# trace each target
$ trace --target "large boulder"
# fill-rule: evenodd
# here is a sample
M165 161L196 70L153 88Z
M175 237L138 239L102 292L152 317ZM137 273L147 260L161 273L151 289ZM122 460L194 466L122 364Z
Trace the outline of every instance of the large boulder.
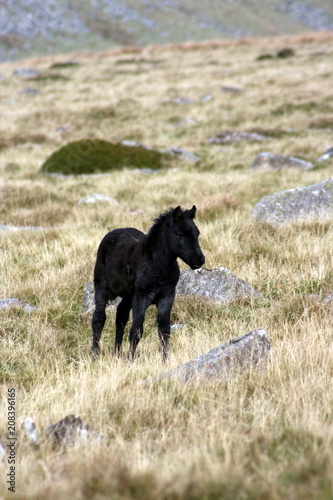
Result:
M280 226L296 222L302 222L325 221L333 219L333 177L319 183L304 187L300 187L278 192L264 197L255 205L250 216L259 221L274 226Z
M282 169L295 168L301 170L305 170L309 169L313 167L312 163L306 161L296 157L291 156L279 155L267 152L260 152L256 157L251 166L253 169L266 170L278 170Z
M262 295L255 290L247 283L226 268L221 267L216 269L201 269L195 270L187 269L182 271L178 282L176 291L179 296L187 296L187 295L200 297L208 299L218 303L227 303L232 302L241 298L253 299L258 298L263 298Z
M224 267L210 270L206 269L191 270L191 269L181 270L180 277L176 289L176 295L181 296L194 296L208 299L217 303L229 303L243 298L248 299L263 299L263 296L243 280L239 278L233 273ZM92 282L85 282L83 289L83 312L91 312L94 308L94 287ZM117 299L109 303L109 307L116 307L121 299Z
M258 329L250 332L245 335L234 338L220 345L206 353L197 357L192 360L158 376L149 381L159 380L167 378L176 378L182 382L186 383L198 379L227 379L243 370L248 369L261 363L268 359L269 352L271 348L269 339L266 330Z

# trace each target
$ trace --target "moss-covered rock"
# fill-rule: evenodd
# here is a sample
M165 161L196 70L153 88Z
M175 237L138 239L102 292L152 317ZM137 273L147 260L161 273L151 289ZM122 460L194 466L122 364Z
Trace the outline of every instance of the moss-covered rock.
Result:
M104 140L95 139L91 140L87 139L78 141L71 142L54 152L44 163L41 168L41 172L46 173L56 173L68 175L90 174L99 173L110 172L124 168L124 167L158 169L165 165L169 156L158 151L137 146L129 146L119 143L115 144Z

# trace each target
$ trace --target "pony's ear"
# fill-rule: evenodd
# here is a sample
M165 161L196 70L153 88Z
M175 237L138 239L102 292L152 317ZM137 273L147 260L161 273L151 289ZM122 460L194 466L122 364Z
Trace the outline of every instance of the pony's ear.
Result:
M193 205L193 207L191 209L186 211L186 215L187 214L189 218L193 219L195 218L196 210L197 210L195 205Z
M173 213L173 217L175 221L177 221L181 218L182 214L182 210L180 206L178 206L174 209Z

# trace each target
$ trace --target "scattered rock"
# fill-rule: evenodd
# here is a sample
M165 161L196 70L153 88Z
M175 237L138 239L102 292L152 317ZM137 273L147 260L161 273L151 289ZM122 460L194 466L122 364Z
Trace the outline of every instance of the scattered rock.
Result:
M206 269L202 269L194 270L188 269L181 271L180 279L177 285L176 292L179 296L185 296L190 295L208 299L218 303L229 303L237 300L241 298L258 299L263 299L263 296L255 290L248 284L226 268L222 267L210 270Z
M225 85L221 87L221 91L224 92L234 94L240 94L244 92L245 91L241 88L233 86L227 85Z
M211 300L217 303L229 303L243 298L248 299L265 299L262 295L251 287L251 286L224 267L211 270L203 269L195 270L187 269L181 271L179 280L176 289L176 295L181 296L196 296ZM85 282L83 288L83 301L82 312L92 312L95 306L94 293L94 286L92 282ZM108 307L115 308L119 303L121 299L117 299L109 302Z
M37 89L28 87L29 88L25 88L18 92L19 94L28 95L34 95L41 94L41 91Z
M211 379L227 379L243 370L256 366L268 360L268 356L271 348L269 339L266 330L258 329L250 332L245 335L237 337L229 341L218 346L207 353L196 358L171 370L151 379L150 381L159 380L167 378L176 378L185 383L199 379L213 380ZM149 383L149 380L144 381Z
M99 193L94 193L85 197L78 201L78 204L92 204L100 202L106 202L115 205L119 205L118 201L113 198L103 194Z
M229 144L246 141L252 142L256 142L265 141L271 139L271 137L265 136L255 132L240 132L234 131L236 132L225 132L218 135L214 137L209 138L205 141L208 143L225 144Z
M180 105L192 104L196 102L195 101L191 99L184 97L179 96L181 97L176 97L170 100L171 101L167 101L164 103L171 103L175 104Z
M288 168L295 168L301 170L305 170L309 169L313 167L312 163L303 160L292 156L279 155L267 152L262 152L257 155L254 161L251 166L253 169L270 170L278 170Z
M193 153L181 148L177 148L173 147L166 150L164 152L168 154L174 155L183 160L190 161L188 162L194 163L198 162L200 159L197 155Z
M70 129L70 127L68 126L60 126L56 128L55 131L61 133L65 133L69 131Z
M22 428L30 444L34 446L38 444L38 432L34 421L32 417L30 416L29 416L24 419L22 426Z
M213 99L213 95L211 93L207 93L203 95L199 98L200 103L201 102L206 102L212 99Z
M83 293L82 312L85 313L92 313L95 307L95 303L94 284L91 282L85 282L83 286ZM107 309L113 309L117 307L121 300L120 298L116 298L115 300L111 301L108 302Z
M273 226L280 226L294 222L309 222L319 220L324 221L333 219L333 177L319 183L304 187L300 187L279 192L263 197L254 207L251 214L253 218Z
M46 437L51 443L53 448L56 449L63 446L66 447L72 447L76 445L99 443L103 442L103 438L95 429L91 428L87 425L83 424L81 418L72 414L67 416L56 424L49 425L45 430Z
M315 161L324 161L329 159L333 157L333 147L332 147L328 149Z
M7 452L6 454L6 446L4 445L0 442L0 460L3 461L5 460L6 456Z
M0 309L3 309L12 308L12 307L24 310L25 312L29 312L29 313L37 310L37 308L19 299L15 298L7 298L5 299L1 299L0 302Z
M138 147L143 148L148 150L152 150L154 149L142 143L136 142L138 141L130 140L124 140L120 143L126 146L134 147Z
M322 302L325 304L333 305L333 293L324 298Z
M0 232L14 232L23 230L42 231L40 230L54 229L52 228L48 228L36 226L16 226L4 225L0 224Z
M34 69L28 68L19 68L13 72L13 75L20 76L24 78L30 78L38 76L40 73L40 72Z

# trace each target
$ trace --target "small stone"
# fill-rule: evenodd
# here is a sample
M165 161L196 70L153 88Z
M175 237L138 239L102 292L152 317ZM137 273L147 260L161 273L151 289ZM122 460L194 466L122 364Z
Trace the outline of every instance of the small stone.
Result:
M328 149L315 161L323 161L327 160L331 158L333 158L333 147L332 147Z
M29 442L33 445L37 445L38 441L38 432L33 419L31 416L29 416L25 418L23 422L22 427Z
M323 301L324 304L328 304L333 305L333 293L329 295L324 298Z
M206 102L212 99L213 99L213 95L210 93L208 93L203 95L199 98L200 103L201 102Z
M115 205L119 205L118 201L113 198L103 194L99 193L93 193L83 198L76 203L81 204L92 204L102 202L106 202Z
M30 95L34 95L41 94L41 90L40 92L39 90L34 88L28 88L30 87L26 88L25 88L20 91L19 90L19 94Z
M20 76L26 78L30 78L38 76L40 74L37 70L29 68L19 68L13 72L13 75Z
M37 308L19 299L15 298L9 298L5 299L1 299L0 302L0 309L8 309L13 307L24 310L25 312L29 312L29 313L37 310Z
M176 156L181 159L194 163L198 162L200 159L197 155L182 148L177 148L173 147L164 151L164 153L170 154Z
M225 132L218 135L214 137L209 138L205 141L208 143L223 144L229 144L246 141L253 142L257 142L266 141L272 138L266 136L253 132L240 132L234 131L236 132Z
M279 155L267 152L262 152L257 155L254 161L251 166L253 169L270 170L278 170L288 168L295 168L301 170L305 170L309 169L313 167L312 163L303 160L296 157L291 156Z
M225 85L221 87L221 91L224 92L232 94L240 94L244 92L245 91L241 88L229 85Z
M49 229L54 229L52 228L47 228L36 226L18 226L4 225L0 224L0 232L15 232L23 230L40 231L46 230Z
M104 440L102 436L94 429L88 425L84 424L79 416L71 414L55 424L48 425L45 431L46 438L51 442L53 448L56 449L63 446L66 447L72 447L76 445L102 443Z

